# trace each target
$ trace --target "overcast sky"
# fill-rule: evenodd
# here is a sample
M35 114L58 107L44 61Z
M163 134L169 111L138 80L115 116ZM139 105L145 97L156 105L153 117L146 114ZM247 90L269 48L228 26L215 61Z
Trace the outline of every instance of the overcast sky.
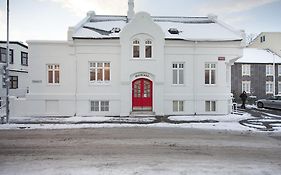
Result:
M100 15L126 15L127 11L127 4L128 0L10 0L10 39L19 41L48 39L46 40L66 40L67 28L75 25L86 16L87 11L94 11ZM244 29L248 33L254 33L278 31L281 32L281 0L191 0L135 0L135 11L145 11L154 16L205 16L210 13L218 15L221 20L237 29ZM0 40L6 40L6 0L0 0Z

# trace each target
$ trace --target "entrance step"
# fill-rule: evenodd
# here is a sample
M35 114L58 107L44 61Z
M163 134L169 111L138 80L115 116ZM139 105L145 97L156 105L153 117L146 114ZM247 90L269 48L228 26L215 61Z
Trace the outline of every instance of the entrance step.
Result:
M155 112L149 111L134 111L130 113L130 117L154 117L155 116Z

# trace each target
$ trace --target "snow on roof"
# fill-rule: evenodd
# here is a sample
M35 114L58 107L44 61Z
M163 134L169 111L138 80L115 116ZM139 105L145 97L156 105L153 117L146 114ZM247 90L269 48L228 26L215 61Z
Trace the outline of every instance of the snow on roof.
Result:
M209 19L208 17L164 17L152 17L155 23L157 23L162 29L165 34L165 38L168 39L194 40L197 41L228 41L241 40L243 39L241 35L225 26L226 25L221 24L216 20ZM112 29L117 28L121 30L128 24L127 21L128 20L126 16L114 16L96 15L85 22L79 27L76 29L73 35L73 38L91 38L95 39L104 38L119 38L120 32L112 32ZM175 28L179 30L179 34L171 34L168 30L171 28Z
M275 58L275 63L281 63L281 58L277 55L269 51L261 49L253 48L246 48L244 49L243 50L243 57L237 60L235 63L273 63L273 58Z

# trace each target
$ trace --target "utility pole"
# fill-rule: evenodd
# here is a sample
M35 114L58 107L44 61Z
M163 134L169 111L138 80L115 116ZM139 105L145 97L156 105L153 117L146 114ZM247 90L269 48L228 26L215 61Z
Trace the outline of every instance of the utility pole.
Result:
M6 63L5 70L6 68L5 73L6 73L5 77L6 91L6 123L9 123L9 94L10 79L9 76L9 59L10 55L9 52L10 54L9 43L9 0L7 0L7 41L6 45L7 43L6 52Z

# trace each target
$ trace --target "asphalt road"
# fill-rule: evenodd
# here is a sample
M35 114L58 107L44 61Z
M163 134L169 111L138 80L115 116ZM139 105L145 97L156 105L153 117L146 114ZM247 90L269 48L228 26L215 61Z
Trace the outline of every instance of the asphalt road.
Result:
M13 174L26 174L30 175L35 174L45 175L56 174L120 174L124 175L129 174L178 174L182 175L187 174L252 174L259 175L280 174L281 170L281 136L277 134L269 136L265 134L213 131L172 128L143 128L111 128L89 129L49 130L4 130L0 131L0 174L6 175Z

